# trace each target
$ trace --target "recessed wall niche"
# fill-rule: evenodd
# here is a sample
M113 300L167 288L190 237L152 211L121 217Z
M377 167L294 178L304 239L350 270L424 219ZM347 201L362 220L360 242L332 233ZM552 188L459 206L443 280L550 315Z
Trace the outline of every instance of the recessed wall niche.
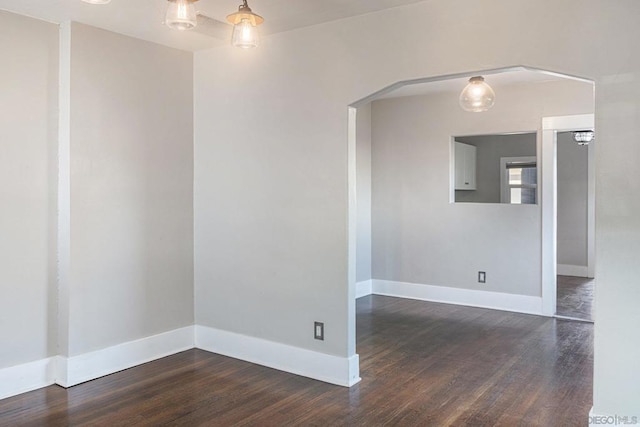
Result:
M537 204L537 184L536 133L531 131L525 133L460 136L452 138L453 167L455 198L455 203L494 203L517 204Z

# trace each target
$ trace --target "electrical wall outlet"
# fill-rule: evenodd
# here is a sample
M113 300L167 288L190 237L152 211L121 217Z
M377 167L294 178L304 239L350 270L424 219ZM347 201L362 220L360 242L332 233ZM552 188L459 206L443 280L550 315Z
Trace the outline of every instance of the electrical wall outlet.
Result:
M324 323L315 321L317 322L314 322L314 339L319 340L324 340Z
M481 283L486 283L486 272L482 271L479 271L478 274L478 282Z

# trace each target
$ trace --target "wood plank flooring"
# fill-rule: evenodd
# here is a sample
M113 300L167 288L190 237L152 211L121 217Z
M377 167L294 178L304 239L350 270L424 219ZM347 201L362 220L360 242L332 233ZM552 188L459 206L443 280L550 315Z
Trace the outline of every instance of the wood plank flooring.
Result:
M594 287L595 283L594 279L580 277L566 276L557 276L557 307L556 312L558 315L580 319L594 321L593 303L594 297Z
M357 348L360 355L362 382L350 389L339 387L198 350L191 350L67 389L53 386L0 401L0 426L135 426L158 425L187 426L344 426L585 426L591 405L593 353L593 325L496 311L369 295L357 301Z

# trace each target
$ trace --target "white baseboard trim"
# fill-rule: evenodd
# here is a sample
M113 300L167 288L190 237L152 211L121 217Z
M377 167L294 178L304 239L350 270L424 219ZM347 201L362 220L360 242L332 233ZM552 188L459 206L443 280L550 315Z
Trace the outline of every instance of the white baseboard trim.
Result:
M265 340L201 326L190 326L72 357L56 356L12 367L0 369L0 399L6 398L51 385L55 383L66 388L193 348L197 348L337 385L349 387L359 382L359 358L357 354L348 358L326 354Z
M538 297L503 293L467 289L427 285L373 279L373 294L435 302L501 310L529 314L542 315L542 298Z
M372 293L372 281L370 278L369 280L358 282L356 284L356 299L359 298L373 294Z
M584 277L589 277L588 267L586 266L558 264L557 267L557 274L565 276Z
M6 398L48 386L54 384L55 374L55 358L52 357L11 367L0 369L0 400Z
M64 387L69 387L145 363L183 351L194 348L194 325L167 332L95 351L71 357L57 357L55 382Z
M195 326L195 343L197 348L230 357L337 385L349 387L360 381L359 372L359 358L357 354L348 358L331 355L275 342L203 326Z

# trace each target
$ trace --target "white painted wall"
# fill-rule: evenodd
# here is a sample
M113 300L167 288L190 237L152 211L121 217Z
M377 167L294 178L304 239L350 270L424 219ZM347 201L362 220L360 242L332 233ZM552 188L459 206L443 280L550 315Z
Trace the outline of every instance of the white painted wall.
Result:
M371 261L372 253L371 203L371 129L371 104L367 104L357 109L356 138L356 163L357 175L356 179L357 203L357 211L356 282L362 282L372 279L372 265Z
M335 355L346 356L348 339L347 232L347 100L337 94L330 78L325 83L317 80L318 73L335 74L337 69L318 55L296 57L304 51L294 37L278 37L281 43L253 51L222 49L196 54L195 113L195 179L194 183L196 324ZM325 322L325 341L313 339L313 321Z
M348 320L347 258L346 105L398 80L523 63L594 78L598 88L598 270L595 390L595 412L627 414L637 410L640 397L637 365L640 349L631 326L640 320L636 305L640 297L636 281L639 271L634 256L640 249L639 189L637 177L638 89L632 84L640 75L640 57L627 55L626 43L640 34L635 24L640 7L632 1L509 3L490 0L477 10L461 0L428 2L273 36L257 52L239 52L224 48L198 54L196 62L196 155L195 215L198 316L201 324L331 354L351 355L355 333ZM74 24L72 39L72 158L71 275L69 302L69 344L60 353L74 355L192 324L191 119L191 55ZM4 80L22 84L3 87L3 143L20 138L23 144L10 147L5 163L7 208L2 213L5 268L2 288L12 326L1 334L13 348L1 356L4 367L52 355L52 276L52 162L51 139L54 135L56 42L51 25L3 14L3 30L22 36L3 39L2 53L17 58L2 71ZM326 321L327 341L318 342L311 339L312 320ZM588 25L571 35L559 24L577 16ZM492 54L467 48L471 45L490 46ZM421 45L420 53L397 47ZM484 30L489 17L494 24L492 31Z
M374 101L372 105L372 181L373 279L498 292L541 297L540 259L540 205L518 205L475 203L450 203L450 144L453 136L497 134L511 132L534 131L539 128L545 114L563 115L587 113L593 105L592 84L572 81L503 87L498 93L495 107L482 114L467 113L458 106L458 92ZM477 282L478 270L487 272L487 281L484 285ZM499 170L499 159L494 167Z
M640 88L634 84L640 77L640 56L628 54L629 41L640 37L637 23L640 6L635 0L604 2L597 0L540 1L535 2L487 0L480 6L461 0L425 2L271 36L258 51L239 52L226 47L196 54L195 187L196 314L199 323L310 349L346 355L356 331L348 326L347 251L347 105L399 80L524 64L595 79L597 88L596 111L599 143L596 150L598 191L597 216L598 273L594 410L598 413L640 413L640 348L633 325L640 322L640 287L636 286L640 268L635 259L640 247L640 178L636 163L640 150L635 137L640 131ZM312 342L311 320L326 320L328 334L325 343ZM580 20L580 29L572 32L564 23Z
M69 345L60 354L72 356L172 330L193 324L193 114L193 71L191 54L83 25L73 23L71 30L71 262L69 290Z
M587 247L588 181L588 146L581 146L575 143L571 132L560 132L557 137L557 252L558 264L587 267Z
M58 29L56 25L0 11L0 51L3 55L0 70L0 301L0 369L49 357L55 353L55 212L57 104Z

